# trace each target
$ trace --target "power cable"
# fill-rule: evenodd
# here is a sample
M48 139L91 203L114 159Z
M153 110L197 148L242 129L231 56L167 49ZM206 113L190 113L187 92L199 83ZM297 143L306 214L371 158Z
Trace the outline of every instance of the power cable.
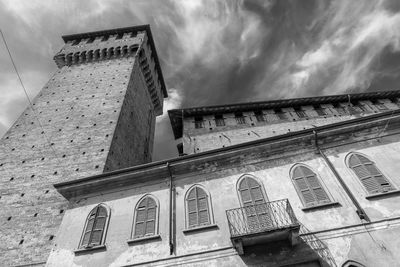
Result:
M53 152L57 161L61 164L61 162L56 152L52 146L46 134L41 122L40 122L39 118L36 113L36 112L33 107L32 102L30 98L24 85L20 75L18 71L15 63L12 56L5 38L3 33L1 29L0 28L0 33L1 35L7 51L11 61L14 69L18 77L20 83L23 89L25 95L28 101L30 107L32 111L34 116L38 122L41 129L43 133L45 139L50 148Z

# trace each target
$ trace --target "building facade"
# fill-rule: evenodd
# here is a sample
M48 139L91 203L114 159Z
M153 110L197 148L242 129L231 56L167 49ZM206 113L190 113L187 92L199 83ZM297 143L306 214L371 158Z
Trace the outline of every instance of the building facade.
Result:
M399 159L400 110L394 106L386 111L301 130L189 155L173 159L130 168L74 181L56 184L56 188L72 205L66 213L56 239L57 247L53 249L48 261L49 266L54 266L62 262L67 266L293 266L399 266L398 241L400 214L397 207L400 195L396 163ZM100 220L93 213L102 208L104 212ZM383 97L381 93L368 95L370 100Z
M127 28L65 36L66 45L55 57L59 70L34 101L34 106L26 111L3 138L1 202L5 209L0 211L3 219L1 237L3 241L1 254L5 265L87 266L250 266L399 266L400 211L397 207L400 199L400 181L397 164L400 159L400 91L396 91L316 97L172 110L168 112L181 157L151 163L155 116L162 113L162 101L167 95L151 32L147 25Z
M32 107L28 107L3 137L0 143L0 215L1 219L0 230L0 257L4 266L21 265L44 265L47 259L63 216L69 204L53 187L53 183L77 179L131 166L150 162L153 148L155 117L162 114L163 99L167 94L149 25L64 36L65 45L54 58L59 68L34 100Z

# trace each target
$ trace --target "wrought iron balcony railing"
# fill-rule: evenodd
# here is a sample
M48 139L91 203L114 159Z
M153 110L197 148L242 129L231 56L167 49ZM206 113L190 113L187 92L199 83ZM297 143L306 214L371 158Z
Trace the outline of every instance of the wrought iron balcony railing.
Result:
M265 233L277 230L290 228L299 226L299 222L295 216L288 199L284 199L265 203L246 206L244 207L232 209L226 211L231 238L240 237L256 234Z

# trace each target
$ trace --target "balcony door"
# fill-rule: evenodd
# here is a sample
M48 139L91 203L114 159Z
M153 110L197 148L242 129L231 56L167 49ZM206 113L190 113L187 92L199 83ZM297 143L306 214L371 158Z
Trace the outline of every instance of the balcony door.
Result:
M240 182L238 187L239 193L244 210L244 215L248 230L249 233L255 233L266 230L273 227L273 223L272 222L270 208L268 204L268 200L264 194L261 185L253 178L249 176L245 176Z

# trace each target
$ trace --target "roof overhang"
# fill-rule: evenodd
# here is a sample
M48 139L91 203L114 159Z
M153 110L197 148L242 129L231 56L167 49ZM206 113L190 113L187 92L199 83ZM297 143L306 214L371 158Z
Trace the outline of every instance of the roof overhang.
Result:
M270 109L290 107L312 105L332 103L355 101L384 98L400 97L400 90L396 90L392 91L375 92L351 94L333 95L313 97L299 98L266 101L242 103L223 105L209 106L189 108L168 110L168 113L172 127L175 139L181 138L183 134L183 118L188 117L226 113L231 113L239 111L251 111L264 109Z

